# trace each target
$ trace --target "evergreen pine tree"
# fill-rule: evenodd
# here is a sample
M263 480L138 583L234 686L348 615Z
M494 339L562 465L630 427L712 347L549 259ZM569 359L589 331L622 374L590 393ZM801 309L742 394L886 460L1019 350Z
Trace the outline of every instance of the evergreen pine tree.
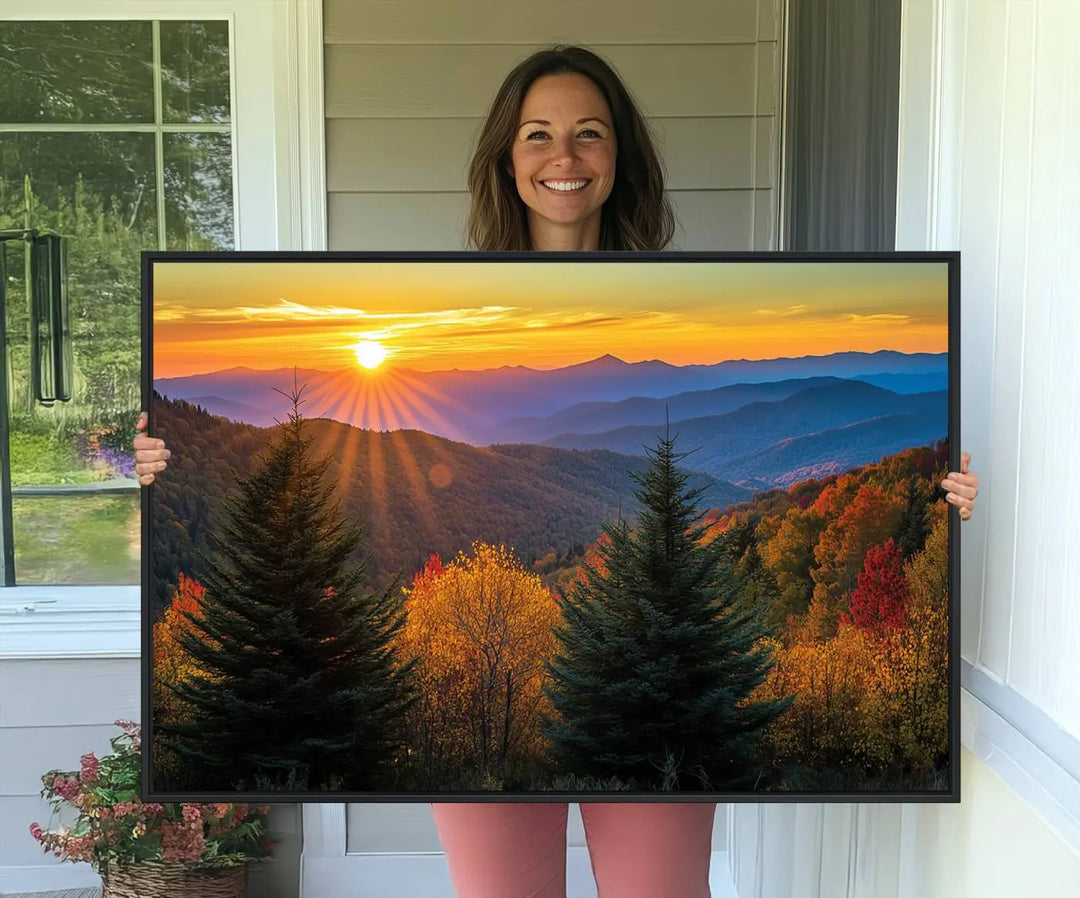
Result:
M905 507L897 537L903 558L907 560L923 549L931 526L928 510L931 499L929 487L922 478L915 474L907 479L904 496Z
M765 678L773 660L757 643L763 633L754 610L736 607L721 582L727 548L721 540L706 544L701 538L705 529L694 503L702 491L687 489L687 475L676 466L687 454L677 454L669 434L649 453L650 467L637 478L637 496L643 508L633 529L623 520L607 528L598 549L599 563L588 567L565 600L563 621L557 629L559 647L548 667L551 678L548 691L555 713L543 721L554 764L560 773L605 780L616 778L642 787L728 789L753 787L757 772L754 753L762 730L786 708L790 700L748 703L748 696Z
M155 730L182 761L187 787L201 791L236 789L385 789L390 785L394 760L400 751L402 714L414 699L410 663L401 664L390 643L405 619L401 603L392 593L364 594L365 566L356 553L363 532L346 519L325 475L331 459L315 460L299 409L301 391L293 392L293 410L248 476L238 480L237 490L222 500L224 522L213 536L218 549L205 559L201 578L207 592L194 619L209 638L201 640L188 633L182 647L202 675L176 687L177 697L195 710L194 720L159 724Z
M779 591L775 577L766 567L759 553L755 523L748 520L739 520L715 536L719 553L717 570L721 600L739 610L746 610L757 615L762 622L767 621L770 611L778 601Z

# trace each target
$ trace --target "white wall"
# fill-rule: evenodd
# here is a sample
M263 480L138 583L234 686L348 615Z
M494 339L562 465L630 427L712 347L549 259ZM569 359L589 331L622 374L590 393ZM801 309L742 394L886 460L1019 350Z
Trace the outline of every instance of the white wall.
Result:
M1072 0L904 0L897 248L961 250L961 440L983 482L976 515L960 528L963 674L961 805L733 807L730 844L740 898L1000 898L1080 895L1080 695L1075 674L1080 652L1080 602L1076 601L1080 556L1080 483L1073 458L1080 441L1080 418L1071 409L1080 393L1080 175L1080 65L1075 43L1080 33L1080 4Z
M78 770L80 755L89 752L106 753L110 750L109 739L119 733L112 720L139 719L139 667L137 658L43 660L0 658L0 795L0 871L12 867L56 866L29 834L29 823L36 821L47 827L51 808L40 799L41 774L52 768ZM89 869L82 871L84 881L97 882Z
M952 804L751 804L730 806L728 851L738 898L1013 898L1034 893L1045 898L1072 898L1080 893L1080 852L1040 813L1018 796L968 745L986 746L979 727L985 727L987 711L966 693L963 703L964 747L961 751L961 802Z

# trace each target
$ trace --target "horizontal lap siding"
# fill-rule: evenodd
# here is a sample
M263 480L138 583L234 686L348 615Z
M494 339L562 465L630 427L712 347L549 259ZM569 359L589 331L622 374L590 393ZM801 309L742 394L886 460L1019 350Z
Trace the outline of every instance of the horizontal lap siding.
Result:
M328 206L330 249L335 250L456 249L464 249L462 236L469 197L463 192L350 192L330 195ZM764 222L771 211L771 190L672 191L670 195L678 222L675 240L676 248L684 250L735 249L753 249L750 244L756 195L761 198L761 215ZM407 248L401 241L407 237L411 242Z
M327 122L327 155L343 161L328 172L328 190L331 194L355 192L465 192L468 158L482 125L482 118L451 117L404 119L332 119ZM671 190L770 188L772 169L767 149L772 137L772 118L735 116L653 119L652 126L669 175L667 184Z
M775 248L779 86L778 26L774 2L678 0L661 8L645 4L536 4L488 2L462 16L460 9L432 3L422 11L401 4L331 1L325 5L325 93L329 248L339 250L462 249L467 197L465 186L467 164L491 97L508 70L537 47L561 41L592 46L613 62L647 113L662 153L679 222L674 247L685 250ZM551 31L551 22L574 21L573 35Z
M775 27L769 5L753 0L676 0L663 4L630 2L617 6L607 2L583 3L578 0L549 0L541 5L530 0L472 0L467 6L430 2L420 11L417 4L387 2L383 0L330 0L325 4L324 31L327 44L521 44L529 46L560 41L587 44L658 44L754 42L759 26L766 34L775 35ZM566 28L555 23L573 23Z
M49 825L51 810L39 795L42 774L51 769L78 770L81 755L92 751L100 755L110 751L109 739L121 732L112 723L118 719L140 719L140 668L138 659L44 660L0 660L0 867L48 864L52 860L28 834L31 821Z
M413 46L330 45L325 48L326 118L375 118L450 117L482 115L507 72L533 48L507 45ZM771 114L774 100L768 84L758 91L757 70L771 65L770 54L763 54L759 64L756 44L729 45L601 46L594 48L612 62L648 115L656 117L750 115L758 111Z

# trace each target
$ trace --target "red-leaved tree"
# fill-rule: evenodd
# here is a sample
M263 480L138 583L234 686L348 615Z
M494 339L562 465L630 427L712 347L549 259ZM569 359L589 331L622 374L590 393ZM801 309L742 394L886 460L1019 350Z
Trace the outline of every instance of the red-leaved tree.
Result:
M903 558L900 546L891 538L883 545L871 547L866 553L863 569L858 576L857 585L852 593L850 601L850 616L855 625L864 630L878 633L903 626L906 619L906 611L910 590L903 569Z

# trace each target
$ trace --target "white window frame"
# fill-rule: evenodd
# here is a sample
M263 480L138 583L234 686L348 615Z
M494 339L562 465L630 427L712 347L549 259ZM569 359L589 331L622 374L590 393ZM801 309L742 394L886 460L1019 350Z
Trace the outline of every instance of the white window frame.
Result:
M0 24L5 20L149 20L217 19L229 22L236 248L244 250L322 250L327 247L323 89L323 33L321 0L37 0L0 0ZM0 589L0 658L139 657L141 588L129 585L76 586L35 584Z

